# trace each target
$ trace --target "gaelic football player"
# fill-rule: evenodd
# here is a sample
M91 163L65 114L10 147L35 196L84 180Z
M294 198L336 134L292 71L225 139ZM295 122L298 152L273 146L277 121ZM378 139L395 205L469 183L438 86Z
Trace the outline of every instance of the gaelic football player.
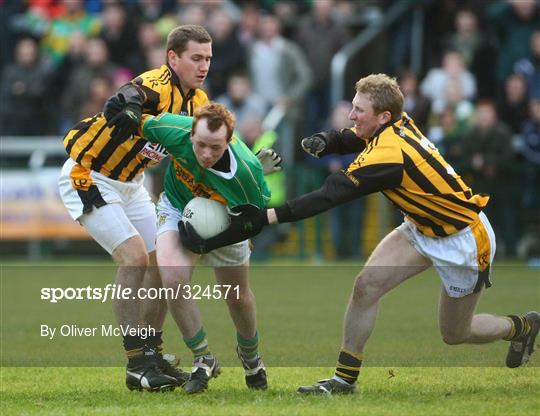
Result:
M354 122L354 128L318 133L302 141L303 149L317 157L333 153L358 153L357 157L347 169L330 175L321 189L296 198L279 207L233 217L230 228L214 238L203 241L192 228L181 233L183 246L200 253L256 235L264 225L295 221L315 215L347 201L379 191L404 213L404 222L380 242L357 277L348 305L344 323L343 343L333 377L298 389L299 393L316 394L354 393L363 358L364 349L374 327L381 297L401 283L430 267L435 267L442 281L439 305L439 327L444 342L451 345L466 343L485 343L503 339L511 342L505 363L510 367L517 367L526 362L533 351L535 339L540 328L540 313L532 311L523 316L516 315L500 316L474 313L483 289L491 286L490 271L495 252L495 237L489 221L482 211L490 199L487 195L475 194L439 153L435 146L422 134L410 117L403 112L403 96L395 80L384 74L376 74L360 79L356 84L356 93L349 118Z

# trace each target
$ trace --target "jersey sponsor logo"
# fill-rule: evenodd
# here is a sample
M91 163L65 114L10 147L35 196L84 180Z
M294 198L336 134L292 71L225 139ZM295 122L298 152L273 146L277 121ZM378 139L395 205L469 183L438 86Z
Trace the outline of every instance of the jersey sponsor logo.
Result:
M140 154L145 157L153 160L158 162L164 159L169 154L163 145L156 143L151 143L149 141L139 153Z

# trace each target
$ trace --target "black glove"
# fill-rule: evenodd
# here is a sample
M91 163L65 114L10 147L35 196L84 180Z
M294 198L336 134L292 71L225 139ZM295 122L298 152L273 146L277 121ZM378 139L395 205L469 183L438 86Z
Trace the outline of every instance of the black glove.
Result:
M306 138L302 139L301 144L304 151L318 158L319 158L321 153L326 149L327 143L327 132L320 132Z
M137 132L142 115L142 109L139 103L126 102L124 95L121 93L118 94L109 98L105 104L103 113L107 121L107 127L114 128L111 134L111 139L120 143L125 141Z
M263 227L268 224L267 213L267 209L260 209L253 205L248 204L238 206L231 209L229 213L231 224L225 231L215 236L205 240L199 235L190 223L185 223L181 220L178 224L180 239L184 247L197 254L205 254L215 249L237 243L253 237L260 233Z

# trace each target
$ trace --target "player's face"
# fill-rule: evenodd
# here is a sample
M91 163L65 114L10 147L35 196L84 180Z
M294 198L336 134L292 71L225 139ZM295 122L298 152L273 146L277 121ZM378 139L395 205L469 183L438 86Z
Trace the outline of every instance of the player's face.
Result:
M173 51L168 51L168 58L169 64L180 79L180 82L184 92L201 87L208 73L212 56L212 50L211 43L200 43L190 40L187 44L187 49L179 56Z
M356 134L358 137L367 138L373 135L380 126L380 116L374 113L372 102L367 95L360 93L356 93L356 94L352 101L353 108L349 114L349 119L354 122L354 126L356 129Z
M198 120L195 131L192 135L191 138L195 155L200 166L206 169L210 168L222 157L228 146L227 137L227 130L224 124L220 128L213 132L208 129L207 119L203 118L203 119Z

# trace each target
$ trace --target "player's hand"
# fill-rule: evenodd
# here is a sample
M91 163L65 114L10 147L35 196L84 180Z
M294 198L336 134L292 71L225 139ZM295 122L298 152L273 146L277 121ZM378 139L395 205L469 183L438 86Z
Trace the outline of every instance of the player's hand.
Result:
M126 102L124 95L121 93L118 94L109 98L105 104L103 113L107 121L107 127L112 128L111 139L120 143L124 142L137 132L142 115L142 109L140 105L135 103Z
M279 171L282 169L281 165L282 159L280 155L272 149L265 149L263 148L256 153L256 155L261 164L263 168L263 174L266 175Z
M323 132L320 132L306 138L302 139L301 144L304 151L313 156L319 158L321 153L326 149L327 143L327 133Z
M189 222L180 221L178 224L179 233L181 242L184 247L193 252L197 254L203 254L208 253L206 240L201 237Z
M191 224L180 221L178 225L180 238L183 246L196 254L204 254L218 248L230 245L246 240L255 236L260 233L263 227L268 224L267 213L267 209L260 209L255 206L250 204L233 207L229 212L231 223L227 229L221 233L208 239L203 239L196 231Z

